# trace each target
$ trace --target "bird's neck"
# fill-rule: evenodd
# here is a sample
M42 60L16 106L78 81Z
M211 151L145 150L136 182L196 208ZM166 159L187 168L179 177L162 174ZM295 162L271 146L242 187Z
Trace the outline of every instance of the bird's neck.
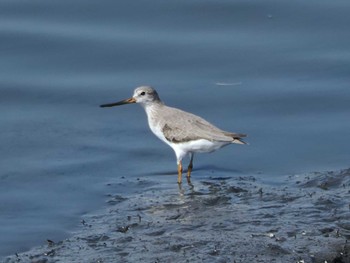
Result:
M164 104L160 101L158 102L156 102L144 104L142 105L148 117L149 118L156 115L159 109L160 108L164 106Z

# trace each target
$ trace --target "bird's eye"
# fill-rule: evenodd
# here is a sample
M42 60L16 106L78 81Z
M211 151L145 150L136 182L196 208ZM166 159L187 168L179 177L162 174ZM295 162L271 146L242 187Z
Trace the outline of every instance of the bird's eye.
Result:
M144 92L141 92L140 95L143 96L147 93Z

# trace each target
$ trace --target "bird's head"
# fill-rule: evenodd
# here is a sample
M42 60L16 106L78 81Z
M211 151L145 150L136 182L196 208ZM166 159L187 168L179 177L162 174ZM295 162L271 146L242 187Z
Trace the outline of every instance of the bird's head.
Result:
M145 106L149 105L153 103L159 103L161 102L157 92L156 91L156 90L149 86L141 86L137 88L136 88L134 92L133 97L114 103L112 103L100 105L100 107L110 107L134 103L139 103L143 106Z

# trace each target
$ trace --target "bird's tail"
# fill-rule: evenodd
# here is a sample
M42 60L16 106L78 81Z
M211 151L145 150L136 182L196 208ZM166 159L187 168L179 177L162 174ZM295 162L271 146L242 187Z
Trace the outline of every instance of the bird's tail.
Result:
M244 144L242 145L247 144L247 143L240 138L234 138L234 141L233 139L232 143L239 144Z
M233 138L233 139L232 143L241 144L249 144L247 143L241 138L247 137L247 135L245 134L240 134L232 133L227 134Z

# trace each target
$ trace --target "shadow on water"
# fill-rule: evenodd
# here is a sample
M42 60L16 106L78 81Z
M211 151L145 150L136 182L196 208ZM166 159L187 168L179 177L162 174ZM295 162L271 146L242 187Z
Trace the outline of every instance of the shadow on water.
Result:
M242 174L242 171L236 169L220 167L221 166L209 165L199 165L194 168L194 171L204 171L212 173L217 173L232 174L232 176L235 176L237 174Z
M148 176L177 176L177 171L176 173L175 169L173 170L163 171L153 172L149 172L143 173L143 175Z
M242 171L234 169L226 168L221 167L213 165L202 165L198 166L195 166L192 171L192 177L194 177L198 176L200 172L204 172L202 176L207 176L209 174L223 173L224 174L228 177L233 177L238 174L242 174ZM154 176L173 175L177 175L176 167L174 164L174 169L172 170L163 171L147 172L143 173L143 175L148 176ZM183 167L185 168L183 172L185 176L187 172L186 165Z

